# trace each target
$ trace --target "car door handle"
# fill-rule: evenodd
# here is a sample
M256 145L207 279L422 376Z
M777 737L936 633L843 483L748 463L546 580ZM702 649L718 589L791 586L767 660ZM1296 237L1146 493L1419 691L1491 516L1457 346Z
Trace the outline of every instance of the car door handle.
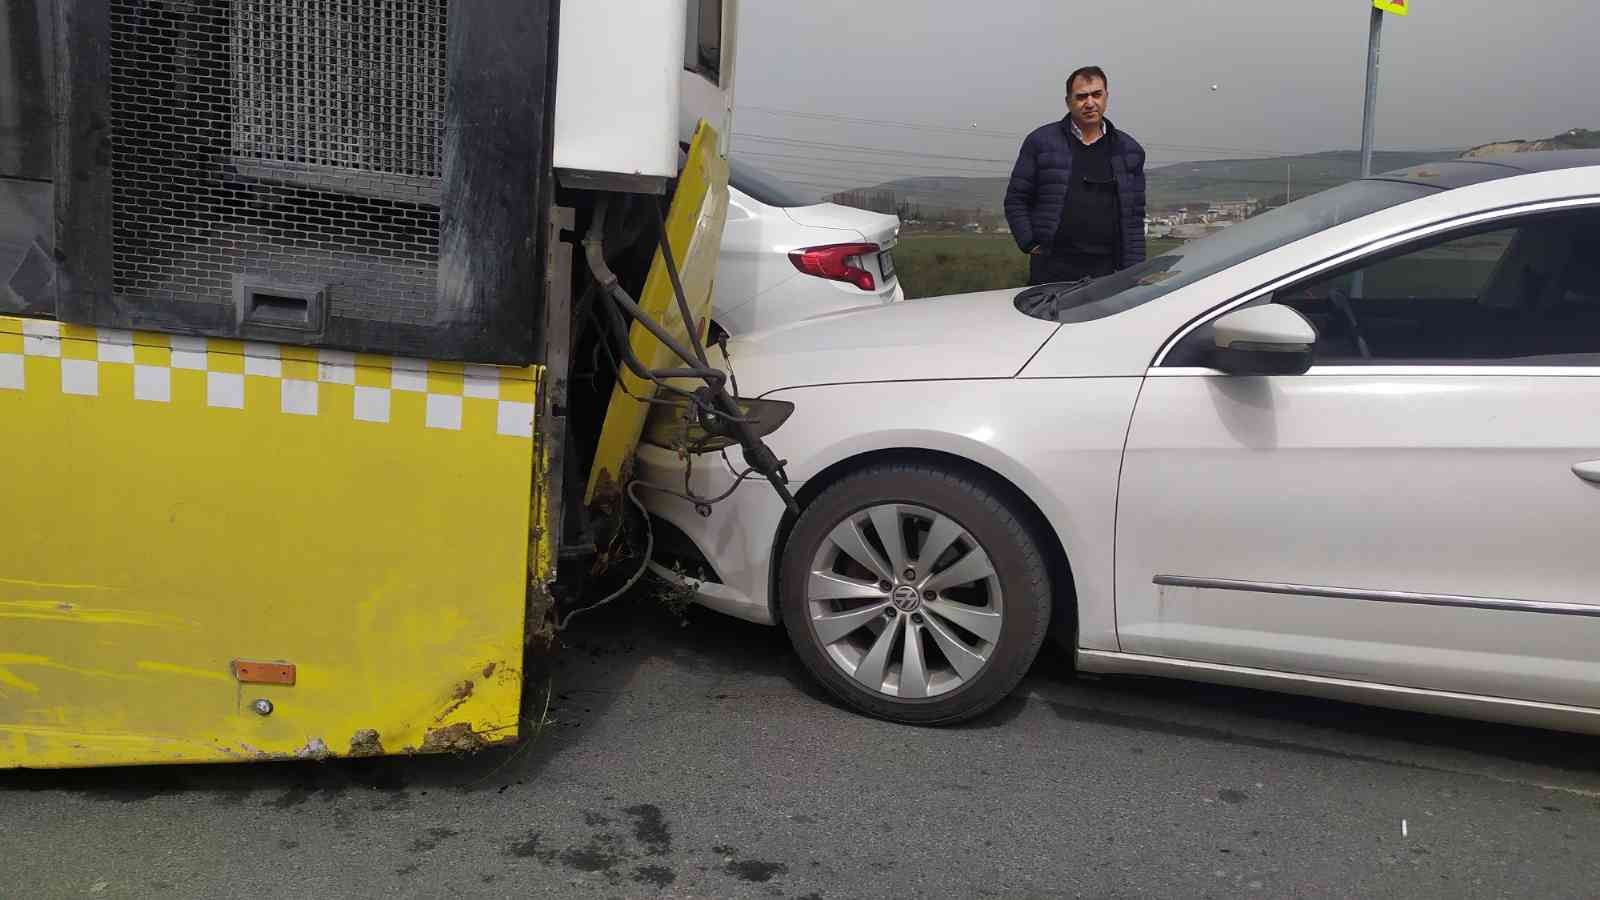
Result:
M1573 473L1582 480L1592 483L1600 484L1600 459L1576 463L1572 467Z

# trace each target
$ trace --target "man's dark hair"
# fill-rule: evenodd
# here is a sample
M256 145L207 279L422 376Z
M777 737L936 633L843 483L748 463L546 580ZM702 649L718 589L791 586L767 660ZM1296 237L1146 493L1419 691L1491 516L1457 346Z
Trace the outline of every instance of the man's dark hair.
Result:
M1081 78L1096 79L1100 80L1109 87L1109 80L1101 67L1092 65L1082 67L1071 73L1066 80L1066 92L1070 96L1075 82Z

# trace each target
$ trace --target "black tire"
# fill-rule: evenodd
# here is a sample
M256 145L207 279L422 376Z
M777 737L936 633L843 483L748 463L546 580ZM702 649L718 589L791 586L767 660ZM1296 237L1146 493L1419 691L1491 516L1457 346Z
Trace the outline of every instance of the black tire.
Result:
M783 551L778 589L781 615L796 652L814 677L847 705L875 717L909 724L940 725L956 723L982 714L1010 694L1028 671L1050 629L1052 588L1049 570L1031 531L1002 497L981 478L923 463L880 464L853 474L826 488L809 504L792 531ZM813 625L807 591L813 563L836 526L865 511L888 503L919 507L953 519L987 554L1000 589L1001 624L983 667L956 688L937 696L914 699L895 697L857 682L825 649Z

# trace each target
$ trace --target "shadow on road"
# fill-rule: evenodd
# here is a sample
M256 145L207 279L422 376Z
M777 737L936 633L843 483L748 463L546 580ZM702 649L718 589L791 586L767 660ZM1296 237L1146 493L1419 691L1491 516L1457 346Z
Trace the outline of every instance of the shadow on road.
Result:
M1168 679L1123 676L1073 681L1070 696L1045 700L1061 719L1180 737L1202 738L1248 746L1265 746L1327 756L1353 756L1331 746L1333 738L1364 738L1454 752L1578 773L1600 774L1600 737L1447 717L1264 691ZM1070 676L1058 661L1037 667L1031 678L1040 683L1059 686ZM1328 735L1329 747L1318 744L1318 732ZM1285 735L1268 739L1253 735Z
M598 718L633 684L637 668L649 660L667 658L675 667L729 675L778 675L821 703L833 701L806 676L781 629L753 625L695 608L677 617L642 593L575 619L549 658L525 660L522 740L518 745L475 754L310 761L259 762L0 772L0 791L65 791L104 801L131 803L168 795L209 794L218 805L241 804L259 795L277 795L270 805L288 809L315 799L330 801L351 793L372 794L374 810L406 803L412 794L502 792L513 785L533 780L565 747L582 740L582 721Z
M411 794L499 792L534 780L551 760L584 740L583 723L597 719L637 684L638 669L648 661L664 661L681 670L738 679L779 678L821 706L846 709L807 674L781 629L754 625L693 607L681 618L642 594L577 618L549 660L528 660L522 744L469 756L394 757L373 759L10 772L0 773L0 791L64 791L112 802L134 802L174 794L208 794L217 805L240 804L258 795L270 797L270 805L288 809L317 798L328 802L351 792L371 796L374 810L406 802ZM1063 720L1167 735L1346 757L1351 754L1318 745L1318 735L1373 738L1573 772L1600 773L1600 738L1467 721L1252 690L1168 680L1125 677L1088 680L1075 677L1067 655L1048 647L1016 693L985 715L953 728L968 730L1004 729L1040 701Z

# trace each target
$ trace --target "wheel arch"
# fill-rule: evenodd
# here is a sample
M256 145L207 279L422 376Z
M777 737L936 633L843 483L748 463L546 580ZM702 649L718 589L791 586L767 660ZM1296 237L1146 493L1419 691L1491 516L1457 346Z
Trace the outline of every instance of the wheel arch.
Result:
M828 487L851 475L874 466L900 463L927 464L970 476L982 481L1001 495L1029 529L1046 560L1052 587L1051 632L1057 643L1069 648L1077 646L1077 596L1069 558L1061 538L1037 504L1016 484L994 469L972 459L942 450L911 447L892 447L861 452L833 462L808 479L794 495L802 511ZM778 607L778 582L782 567L782 555L799 515L789 511L782 517L774 537L768 569L768 603L775 621L782 627L782 616Z

